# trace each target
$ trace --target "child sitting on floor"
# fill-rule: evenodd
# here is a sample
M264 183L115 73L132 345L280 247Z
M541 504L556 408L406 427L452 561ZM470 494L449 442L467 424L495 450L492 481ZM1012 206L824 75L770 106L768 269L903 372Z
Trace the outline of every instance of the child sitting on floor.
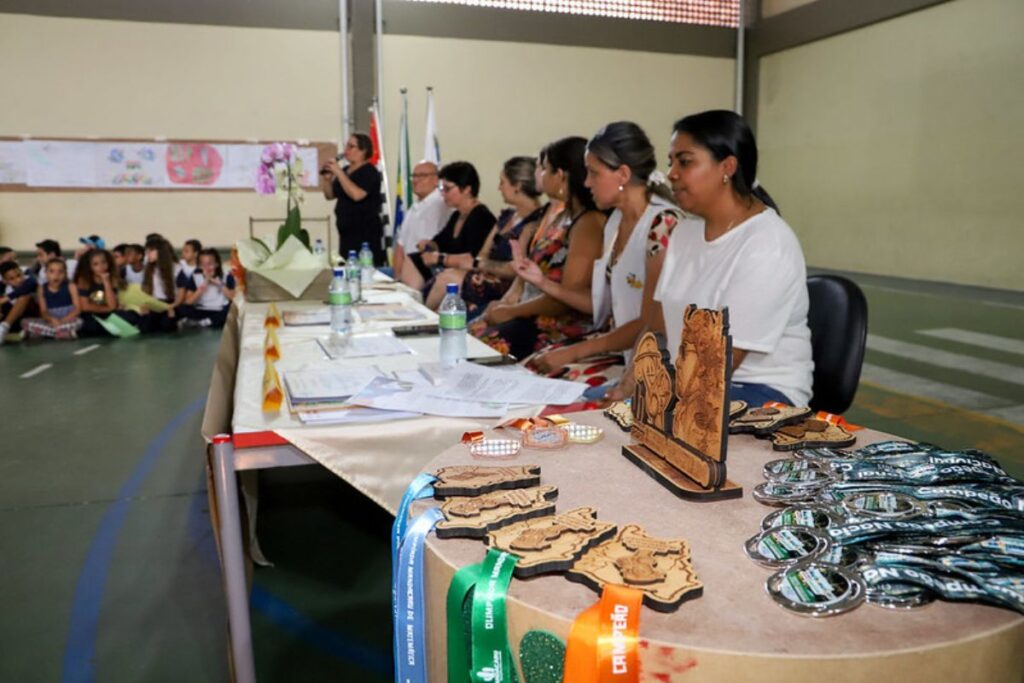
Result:
M46 270L47 282L39 286L37 301L40 314L40 318L24 319L23 326L28 337L45 337L59 339L74 339L83 324L80 314L78 292L76 288L70 286L67 276L66 264L60 259L52 259L47 263Z
M0 264L0 277L4 285L4 293L0 298L0 344L4 343L7 335L21 332L21 319L38 316L35 293L37 288L37 281L30 275L26 275L19 265L12 261L7 261Z
M119 307L117 292L122 286L122 281L115 269L112 255L106 250L94 249L83 255L81 262L73 277L73 286L77 289L78 303L82 325L79 332L83 336L106 336L110 334L100 321L101 317L115 312Z
M182 326L194 326L221 328L225 323L228 311L235 294L236 283L232 273L224 277L220 255L215 249L208 248L200 250L197 270L188 281L184 301Z
M135 284L142 285L145 273L144 255L145 257L144 249L141 244L132 243L125 246L125 264L122 276L127 284Z
M198 267L198 261L199 255L202 250L202 246L199 240L195 239L189 239L184 244L181 251L181 258L178 263L181 269L180 281L178 282L178 286L185 286L187 279L191 277Z
M142 286L145 292L168 305L166 311L159 312L144 309L140 326L141 332L172 332L178 330L175 309L181 302L184 292L177 287L176 282L181 267L176 263L171 245L164 239L160 238L147 241L145 248L146 254L146 264Z

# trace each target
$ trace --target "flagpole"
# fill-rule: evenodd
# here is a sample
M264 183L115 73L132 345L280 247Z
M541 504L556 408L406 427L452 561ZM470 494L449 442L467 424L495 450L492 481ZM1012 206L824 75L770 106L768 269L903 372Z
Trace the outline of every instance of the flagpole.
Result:
M351 129L351 111L349 75L349 59L348 0L338 0L339 18L340 64L341 100L342 125L341 130L341 144L344 145L350 135Z
M381 122L378 98L374 97L370 109L371 116L376 119L377 136L376 143L379 147L379 170L381 174L384 194L383 213L388 217L388 221L385 227L385 236L389 236L393 231L393 224L391 218L391 208L390 206L391 196L385 157L385 150L383 142L383 127Z
M383 112L383 97L384 93L383 76L383 0L375 0L375 9L376 59L377 93L377 107L380 123L383 124L384 113Z

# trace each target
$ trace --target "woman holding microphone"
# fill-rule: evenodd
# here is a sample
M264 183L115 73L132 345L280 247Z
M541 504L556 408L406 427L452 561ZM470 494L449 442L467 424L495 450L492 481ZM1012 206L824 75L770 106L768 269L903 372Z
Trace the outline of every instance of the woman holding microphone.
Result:
M354 132L347 141L342 155L347 164L342 168L337 161L329 161L320 169L320 187L326 199L337 199L335 210L339 238L339 252L344 258L351 249L358 252L365 241L374 255L374 263L378 266L386 265L382 243L383 237L383 225L381 219L381 175L375 166L368 162L374 152L372 142L368 135Z

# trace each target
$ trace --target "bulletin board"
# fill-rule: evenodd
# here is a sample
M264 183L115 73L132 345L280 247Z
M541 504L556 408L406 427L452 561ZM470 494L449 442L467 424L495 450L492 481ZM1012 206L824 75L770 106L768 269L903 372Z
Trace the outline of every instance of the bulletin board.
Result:
M270 141L154 139L128 138L91 139L75 138L16 138L0 136L0 192L136 192L217 191L254 192L261 151ZM305 174L304 187L315 188L318 184L317 170L337 154L337 143L298 141L299 156L303 161Z

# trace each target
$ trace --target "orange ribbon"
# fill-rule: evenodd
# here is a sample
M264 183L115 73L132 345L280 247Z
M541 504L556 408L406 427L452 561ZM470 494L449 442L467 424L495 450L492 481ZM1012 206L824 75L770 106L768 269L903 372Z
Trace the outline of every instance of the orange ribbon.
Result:
M461 442L464 444L469 444L478 442L484 440L484 433L481 431L475 431L471 432L466 432L462 435Z
M823 411L816 412L815 418L819 419L844 428L849 431L857 431L863 429L863 427L849 423L846 419L839 415L837 415Z
M784 403L773 401L768 401L763 404L763 407L770 408L788 408L793 406Z
M606 583L600 600L577 617L570 632L565 659L565 680L575 683L637 683L639 679L639 619L643 596L642 591Z
M552 416L557 419L551 419L547 417L516 418L508 420L497 427L497 429L513 429L525 433L535 428L552 426L569 421L560 416Z

